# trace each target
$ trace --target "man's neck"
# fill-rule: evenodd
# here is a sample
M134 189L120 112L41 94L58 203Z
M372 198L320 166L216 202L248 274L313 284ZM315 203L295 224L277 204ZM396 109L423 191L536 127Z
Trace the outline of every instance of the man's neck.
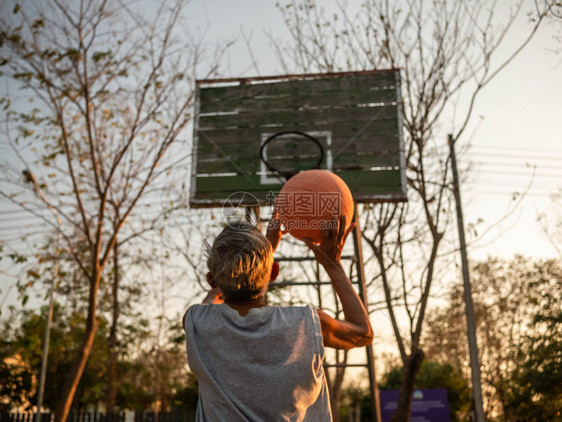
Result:
M266 304L265 296L261 296L252 299L244 300L237 300L226 298L225 299L224 303L230 307L238 311L241 316L246 316L251 308L259 308L264 307L268 304Z

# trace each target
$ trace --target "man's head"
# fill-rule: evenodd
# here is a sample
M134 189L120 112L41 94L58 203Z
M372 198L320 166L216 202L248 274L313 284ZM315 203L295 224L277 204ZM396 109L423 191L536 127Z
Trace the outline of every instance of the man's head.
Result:
M210 250L207 262L212 283L219 287L226 299L247 300L257 297L265 292L272 275L273 253L271 245L258 229L248 224L241 223L239 224L226 226L215 240Z

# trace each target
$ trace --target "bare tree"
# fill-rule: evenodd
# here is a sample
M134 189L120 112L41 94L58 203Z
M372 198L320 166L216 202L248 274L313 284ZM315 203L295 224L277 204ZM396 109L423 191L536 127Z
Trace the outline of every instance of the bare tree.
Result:
M408 186L408 204L383 204L364 207L364 238L380 267L371 283L372 287L381 283L403 366L403 373L398 408L392 420L408 420L414 380L424 357L421 341L430 293L441 265L440 249L446 236L454 210L450 188L448 152L445 148L447 132L452 133L453 143L460 139L467 127L482 89L496 77L531 40L555 2L535 3L534 20L526 38L504 61L497 63L492 60L523 8L523 1L513 4L501 23L498 2L484 0L469 3L452 1L426 3L412 0L393 2L385 0L365 0L357 13L351 13L343 2L339 3L339 13L328 17L313 0L293 1L280 8L292 39L287 45L270 37L276 48L281 62L287 72L307 73L388 68L400 68L402 77L403 132ZM448 122L448 130L442 127Z
M558 192L551 195L551 206L548 213L540 213L538 219L544 233L558 255L562 258L562 188L559 188Z
M120 240L142 230L137 226L127 234L127 224L142 224L129 220L142 204L142 200L165 186L179 183L174 172L182 162L178 158L184 156L179 139L191 118L194 78L199 71L205 77L215 74L223 48L206 53L201 40L186 31L179 33L185 1L161 2L151 10L148 20L132 9L133 5L102 0L73 2L52 0L47 2L20 5L14 2L3 3L0 14L0 63L2 72L24 90L8 91L2 100L4 107L5 137L11 145L13 154L3 156L1 164L3 186L0 192L1 197L36 216L50 229L60 231L65 249L82 273L88 296L86 328L82 344L77 352L55 411L56 421L66 420L80 378L90 354L97 326L98 296L104 270L109 263L120 232L124 233ZM22 170L25 179L34 178L45 193L44 198L34 199L33 187L22 182ZM40 210L43 205L54 208L63 221L60 228ZM22 102L26 97L37 105Z
M560 44L562 44L562 28L560 24L562 23L562 2L559 1L555 1L550 10L550 12L547 17L553 25L557 26L558 30L556 34L552 37ZM560 54L562 51L562 46L557 49L553 49L556 54ZM547 0L543 0L544 5L550 2Z

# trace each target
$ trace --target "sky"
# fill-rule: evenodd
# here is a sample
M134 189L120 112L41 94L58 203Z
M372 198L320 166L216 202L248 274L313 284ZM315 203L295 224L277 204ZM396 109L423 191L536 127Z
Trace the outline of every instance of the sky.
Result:
M557 27L552 24L543 25L529 45L485 88L477 100L472 120L460 145L461 149L469 140L472 146L466 153L458 155L459 167L472 169L461 189L465 225L476 228L477 237L467 230L471 245L469 251L471 258L480 259L493 255L507 258L516 254L540 258L557 256L555 250L545 236L536 218L551 209L551 195L562 189L562 150L560 124L562 117L562 45L552 37L560 33L560 22ZM275 2L245 0L234 2L223 0L192 0L187 13L196 21L207 26L208 38L224 41L245 33L234 46L226 58L227 68L234 76L270 75L283 73L274 54L268 34L275 34L275 39L282 39L288 35ZM496 57L503 60L521 43L531 30L525 11L531 10L527 3ZM334 2L324 0L317 3L328 11L334 10ZM512 1L499 2L501 11L505 13ZM347 1L349 8L357 7L358 1ZM523 199L518 195L526 191Z

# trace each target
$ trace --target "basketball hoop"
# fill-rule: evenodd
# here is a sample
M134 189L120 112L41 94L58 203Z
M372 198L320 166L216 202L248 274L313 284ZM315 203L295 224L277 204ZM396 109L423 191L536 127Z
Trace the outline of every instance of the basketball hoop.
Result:
M271 171L277 175L285 177L286 180L303 170L315 169L319 170L324 158L324 148L319 140L307 133L298 131L282 131L269 136L262 144L260 150L260 158L270 172ZM282 140L280 138L287 135L295 135L301 138L299 141L299 147L301 150L314 145L319 150L316 152L308 152L313 156L318 156L314 166L305 168L299 166L298 159L298 155L290 155L295 153L288 152L285 156L286 160L277 160L280 162L275 166L266 156L266 146L271 143ZM286 147L282 147L277 150L278 154L286 149ZM282 162L284 168L280 168ZM310 159L310 155L305 157Z

